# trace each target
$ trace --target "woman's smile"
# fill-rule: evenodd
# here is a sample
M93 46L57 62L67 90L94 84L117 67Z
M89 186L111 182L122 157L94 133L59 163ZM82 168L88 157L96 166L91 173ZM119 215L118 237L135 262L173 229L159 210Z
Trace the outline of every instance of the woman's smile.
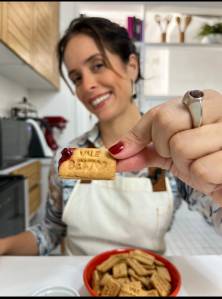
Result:
M90 100L90 103L94 110L100 109L106 105L107 103L107 101L111 100L112 94L111 92L107 92L107 93L101 95L94 98Z

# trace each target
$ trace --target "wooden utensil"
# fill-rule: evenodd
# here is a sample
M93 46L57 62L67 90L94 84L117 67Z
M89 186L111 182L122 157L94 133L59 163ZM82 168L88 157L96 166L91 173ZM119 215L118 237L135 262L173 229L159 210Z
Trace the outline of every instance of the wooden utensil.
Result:
M166 40L167 30L170 23L172 19L172 16L171 15L167 15L167 17L166 15L164 19L165 23L165 27L164 29L165 37L165 42Z
M160 15L155 15L155 20L159 26L161 33L161 42L166 42L166 35L168 26L171 21L172 17L171 15L168 15L163 18L162 19Z
M161 23L161 19L160 15L155 15L155 20L159 26L161 33L163 31Z
M165 42L166 40L166 35L163 29L162 23L161 16L157 14L156 16L155 14L155 18L154 16L156 22L158 25L160 29L161 35L161 42Z
M179 41L180 43L184 42L184 32L182 30L181 21L181 17L177 16L176 19L177 26L179 31Z
M185 41L185 35L186 31L192 20L192 16L188 15L184 17L183 18L183 26L184 24L183 29L181 24L182 18L178 16L176 17L176 21L179 31L179 41L180 43L184 43Z
M192 20L192 16L187 15L186 17L185 15L185 22L184 29L184 33L185 33Z

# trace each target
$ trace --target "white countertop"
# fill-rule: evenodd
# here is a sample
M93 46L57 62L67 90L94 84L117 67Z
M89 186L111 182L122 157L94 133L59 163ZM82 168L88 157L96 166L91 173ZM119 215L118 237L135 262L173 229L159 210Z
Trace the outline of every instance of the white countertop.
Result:
M33 162L38 161L43 165L45 165L49 166L51 162L52 158L31 158L29 159L28 159L24 161L9 167L4 169L0 170L0 175L6 175L11 173L19 168L21 168L30 164Z
M63 286L77 289L81 295L87 296L87 293L84 287L82 277L83 269L87 262L92 257L86 256L81 257L77 256L69 257L63 256L31 257L0 256L0 296L29 296L40 289L51 286ZM222 255L202 255L200 256L176 256L168 257L168 259L172 261L181 273L182 279L182 287L179 296L222 296Z

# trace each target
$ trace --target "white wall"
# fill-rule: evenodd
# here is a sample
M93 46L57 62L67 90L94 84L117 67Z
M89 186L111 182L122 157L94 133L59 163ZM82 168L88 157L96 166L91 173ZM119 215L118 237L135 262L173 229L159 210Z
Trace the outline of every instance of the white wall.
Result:
M28 90L14 82L9 80L6 78L0 75L0 116L9 116L11 107L21 101L24 96L28 98L29 94Z

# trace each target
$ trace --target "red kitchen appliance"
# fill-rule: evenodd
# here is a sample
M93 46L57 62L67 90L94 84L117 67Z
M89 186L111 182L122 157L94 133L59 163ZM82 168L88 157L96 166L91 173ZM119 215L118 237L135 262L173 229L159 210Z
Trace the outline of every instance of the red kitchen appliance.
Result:
M54 151L58 149L58 145L54 137L53 133L53 129L56 128L62 131L63 130L66 128L66 125L68 121L63 117L61 116L45 116L47 117L43 117L44 127L45 128L44 133L45 138L48 145Z

